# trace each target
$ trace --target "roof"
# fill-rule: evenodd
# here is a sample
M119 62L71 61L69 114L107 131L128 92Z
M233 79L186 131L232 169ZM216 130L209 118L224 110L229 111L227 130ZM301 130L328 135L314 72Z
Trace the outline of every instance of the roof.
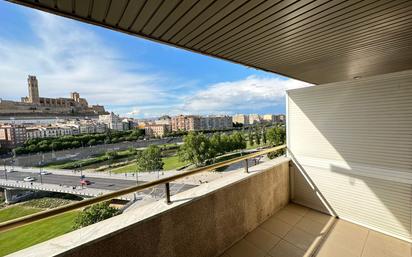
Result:
M134 35L263 70L280 74L316 84L346 80L361 77L412 69L412 1L406 0L304 0L298 1L262 0L126 0L8 0L16 3Z

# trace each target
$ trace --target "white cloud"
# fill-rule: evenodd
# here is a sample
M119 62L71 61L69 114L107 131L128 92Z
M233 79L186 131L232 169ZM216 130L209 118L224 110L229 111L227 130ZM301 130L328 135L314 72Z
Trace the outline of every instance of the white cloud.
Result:
M284 102L284 99L286 90L308 86L311 84L291 79L282 79L271 77L250 76L242 80L225 82L214 84L198 92L194 95L185 98L180 110L192 113L230 113L241 112L247 109L253 112L264 108L273 107Z
M35 12L30 18L36 22L32 22L31 29L36 37L35 44L24 42L17 42L0 37L0 88L0 97L7 99L16 99L20 96L27 95L26 79L28 74L38 75L41 96L56 97L68 96L70 91L78 91L92 103L96 103L108 105L132 105L138 103L148 103L169 98L169 94L160 85L169 83L161 73L144 71L144 65L124 59L121 54L109 47L92 31L80 26L74 21L65 19L41 12Z
M242 80L223 82L199 88L201 81L186 80L182 78L175 78L168 73L147 70L144 62L135 62L123 57L123 53L118 52L113 47L109 47L94 31L81 26L77 22L41 12L35 11L30 18L32 34L36 37L30 43L7 39L0 37L0 97L4 99L17 99L21 96L27 96L27 84L26 79L28 74L37 75L39 82L41 96L49 97L59 97L68 96L69 92L77 91L92 104L102 104L111 106L110 110L125 115L145 117L161 116L165 114L174 115L182 113L205 114L233 113L245 111L251 112L274 107L278 104L284 102L285 90L309 85L309 84L290 79L280 79L273 76L250 76Z

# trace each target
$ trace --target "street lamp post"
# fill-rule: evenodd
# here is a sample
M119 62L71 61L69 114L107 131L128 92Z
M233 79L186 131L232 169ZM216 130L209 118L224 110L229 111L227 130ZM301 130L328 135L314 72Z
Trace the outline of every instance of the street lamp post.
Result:
M138 174L137 167L135 171L136 181L137 186L138 184Z
M6 160L3 161L4 165L4 168L5 178L7 182L7 171L6 164Z

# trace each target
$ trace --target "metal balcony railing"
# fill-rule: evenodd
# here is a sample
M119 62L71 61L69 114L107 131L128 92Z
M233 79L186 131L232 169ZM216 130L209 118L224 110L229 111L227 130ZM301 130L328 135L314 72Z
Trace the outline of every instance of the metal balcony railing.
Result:
M162 184L166 185L165 186L166 203L171 203L170 198L170 182L199 173L213 170L240 162L245 160L245 172L248 172L248 160L256 157L286 149L286 145L282 145L256 152L214 164L197 168L172 176L149 182L124 189L115 192L109 193L89 199L59 207L54 209L48 210L34 214L12 220L6 222L0 223L0 232L8 230L35 222L39 220L47 218L70 211L71 211L116 198L128 194L133 193Z

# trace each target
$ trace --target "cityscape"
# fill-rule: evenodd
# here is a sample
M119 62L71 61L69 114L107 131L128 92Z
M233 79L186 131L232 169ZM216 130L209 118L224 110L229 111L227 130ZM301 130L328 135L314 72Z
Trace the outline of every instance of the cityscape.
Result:
M0 5L0 256L13 257L324 257L412 257L412 1L362 0L299 0L295 1L203 0L119 0L115 1L75 0L5 0Z
M88 200L172 176L178 176L197 168L209 165L221 165L234 159L274 146L280 146L285 143L285 126L286 118L284 114L230 114L209 115L191 114L165 115L149 118L138 118L117 114L102 105L91 104L77 92L71 92L69 98L54 98L42 97L40 80L35 75L28 75L27 82L28 96L22 97L20 102L0 99L0 189L0 218L8 212L13 217L25 217L26 212L39 212ZM100 221L160 201L169 194L179 194L223 178L244 168L248 169L284 154L282 150L265 157L251 158L249 163L245 166L240 163L235 163L182 179L175 180L168 190L160 186L114 198L108 202L78 211L68 218L62 229L53 230L52 237L88 226L96 222L86 221L91 211L103 212L108 216L96 218ZM19 232L19 239L8 248L0 251L0 255L22 249L18 242L23 242L27 247L34 244L28 232ZM7 240L9 234L5 231L4 235ZM0 243L3 236L0 231ZM40 235L41 240L47 239Z
M183 115L171 116L165 115L157 118L145 119L138 119L127 117L122 117L112 112L108 113L103 105L89 105L86 99L80 98L80 94L76 92L70 93L70 98L50 98L40 97L39 90L39 83L36 76L29 75L27 80L28 96L22 98L22 102L16 102L5 100L0 100L0 113L2 122L0 124L0 152L5 153L23 145L28 140L47 138L56 138L84 134L94 134L105 133L110 130L120 132L138 129L144 131L144 138L162 138L179 132L200 131L225 131L259 125L285 124L285 114L267 114L261 115L257 114L213 115L204 116L198 115Z

